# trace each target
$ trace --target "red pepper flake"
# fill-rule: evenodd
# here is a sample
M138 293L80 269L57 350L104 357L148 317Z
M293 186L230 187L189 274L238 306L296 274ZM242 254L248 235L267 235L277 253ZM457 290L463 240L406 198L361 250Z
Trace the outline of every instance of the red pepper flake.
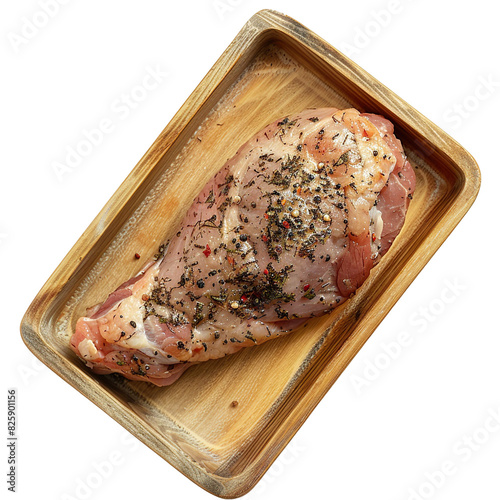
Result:
M369 137L369 136L366 130L364 128L363 130L363 137Z
M227 258L228 262L232 265L234 265L235 261L233 257L229 256L227 256Z
M140 259L140 254L139 253L135 253L135 257L136 259Z
M265 275L268 275L269 272L268 269L264 269L264 271L263 271Z
M289 222L285 220L284 222L283 220L283 226L288 229L290 226Z
M148 301L150 298L147 294L143 294L142 296L142 300L144 301Z
M245 302L249 299L248 298L246 295L242 295L241 297L241 301L244 302Z
M208 258L209 256L212 252L208 244L207 243L206 248L203 252L204 255Z
M268 237L266 235L262 235L262 239L265 243L266 242L268 241Z
M267 213L265 214L264 215L265 219L269 219L269 215Z
M374 232L372 235L372 241L376 241L376 236Z
M306 284L303 289L305 293L310 287L310 284Z

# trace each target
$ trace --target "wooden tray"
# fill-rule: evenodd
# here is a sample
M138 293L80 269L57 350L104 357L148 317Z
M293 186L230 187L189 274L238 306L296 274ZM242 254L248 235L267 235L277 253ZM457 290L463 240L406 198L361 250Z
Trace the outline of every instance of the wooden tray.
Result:
M267 9L252 17L137 165L42 288L25 315L21 328L25 343L39 359L190 479L217 496L232 498L245 494L256 484L384 317L470 207L479 190L480 174L474 159L445 133L338 51L294 20ZM153 255L161 242L175 232L187 208L209 178L233 155L241 144L274 119L312 107L349 107L379 113L392 120L417 173L417 189L403 230L388 253L353 298L331 314L311 321L296 333L223 359L212 361L191 368L172 387L158 388L146 383L126 381L118 376L94 376L68 348L68 339L85 308L105 298L109 292L138 271L145 261L133 259L134 254Z

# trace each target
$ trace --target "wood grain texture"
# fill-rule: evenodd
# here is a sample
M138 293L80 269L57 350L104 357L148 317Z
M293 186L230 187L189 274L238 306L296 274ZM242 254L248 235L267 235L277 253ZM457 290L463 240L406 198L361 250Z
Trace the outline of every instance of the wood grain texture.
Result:
M272 11L261 11L251 18L44 285L23 318L21 329L24 342L42 361L190 479L217 496L232 498L248 492L259 480L357 352L470 207L477 194L481 178L475 161L460 145L379 82L296 21ZM361 111L379 113L392 120L417 173L417 185L404 228L388 253L353 298L330 314L310 321L293 334L219 360L210 361L189 369L173 386L162 388L113 376L94 376L72 353L67 345L77 319L88 307L104 299L111 290L139 271L144 261L134 259L135 251L144 256L154 254L161 243L174 233L195 196L239 146L273 120L309 107L355 107Z

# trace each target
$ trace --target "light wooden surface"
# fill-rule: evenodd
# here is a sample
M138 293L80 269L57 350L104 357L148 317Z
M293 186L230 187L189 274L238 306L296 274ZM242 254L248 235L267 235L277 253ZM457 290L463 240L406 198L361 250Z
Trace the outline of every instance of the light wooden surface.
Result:
M452 139L332 47L292 19L272 11L262 11L252 17L45 284L22 320L22 336L28 346L42 361L189 478L220 497L237 497L252 489L383 318L473 203L479 188L479 171L472 157ZM68 339L85 308L103 300L112 289L136 273L163 240L175 232L187 208L206 182L247 139L273 120L309 107L355 107L362 111L380 113L392 120L417 173L417 189L404 228L391 249L353 298L331 314L311 321L295 333L229 357L193 367L172 386L161 389L145 383L127 381L117 376L94 376L68 348ZM138 261L133 257L137 251L144 257Z

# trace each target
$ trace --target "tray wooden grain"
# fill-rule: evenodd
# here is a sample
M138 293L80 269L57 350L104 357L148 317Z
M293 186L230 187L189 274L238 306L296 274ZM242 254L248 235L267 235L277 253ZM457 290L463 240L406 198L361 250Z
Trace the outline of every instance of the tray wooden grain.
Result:
M251 18L51 276L28 309L21 325L23 340L38 358L190 479L217 496L232 498L248 492L259 480L370 335L473 203L479 189L480 175L475 161L460 145L346 57L297 22L281 14L266 9ZM154 254L161 242L175 232L187 208L209 178L233 155L241 144L274 119L312 107L350 107L384 115L393 122L417 174L417 189L403 230L388 253L354 297L331 314L312 321L293 334L225 358L195 366L170 387L158 388L146 383L127 381L118 376L94 376L71 352L67 344L77 319L88 306L103 300L112 289L139 271L144 259L134 260L135 251L144 256Z

